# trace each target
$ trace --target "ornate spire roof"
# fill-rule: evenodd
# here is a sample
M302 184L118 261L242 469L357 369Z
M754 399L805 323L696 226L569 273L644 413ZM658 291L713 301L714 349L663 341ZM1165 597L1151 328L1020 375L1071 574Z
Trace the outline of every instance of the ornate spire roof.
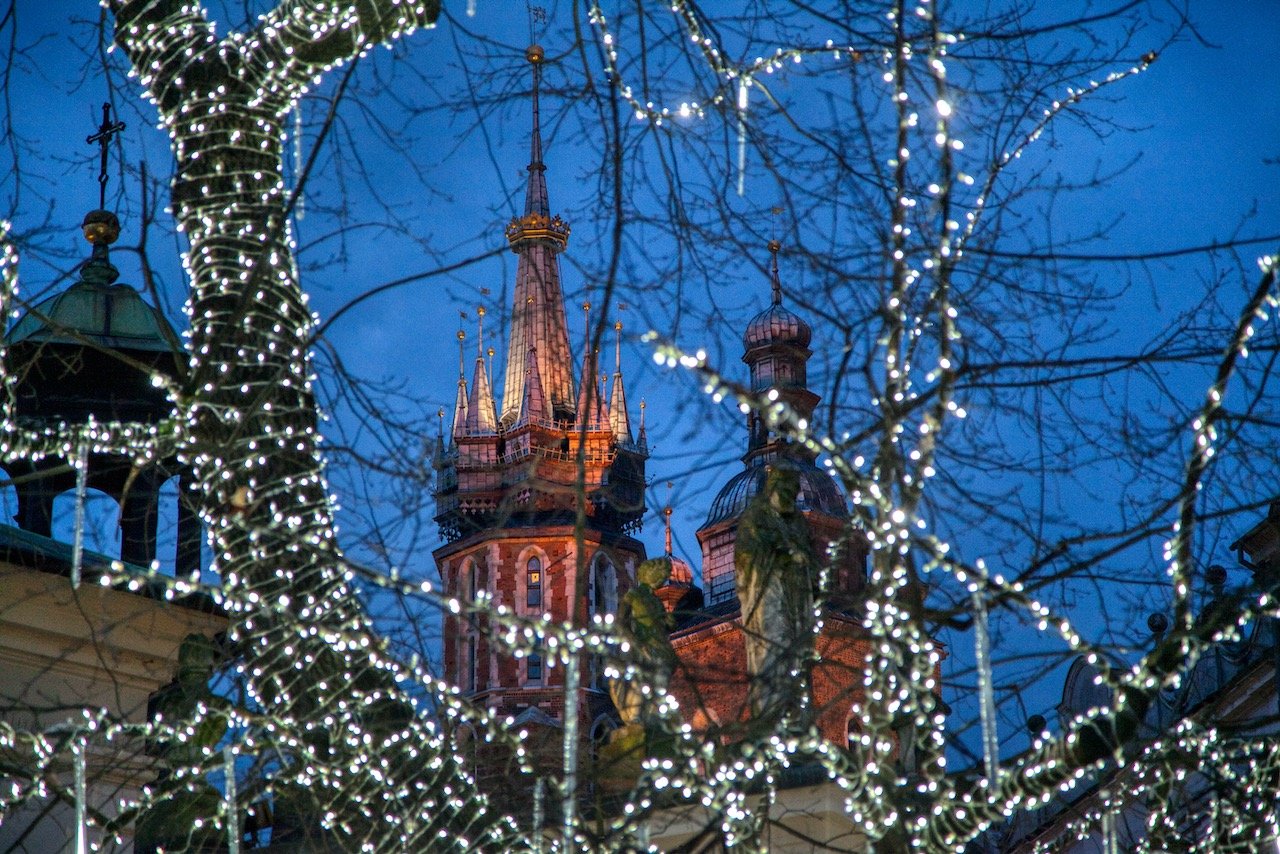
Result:
M625 396L620 357L620 348L622 324L619 320L615 325L616 340L615 347L615 371L613 375L613 384L609 409L609 423L616 441L630 443L632 439L631 431Z
M592 352L590 339L591 329L589 312L591 307L589 302L584 302L584 334L583 357L576 411L578 418L578 427L590 430L600 430L607 420L602 390L598 381L600 376L598 351Z
M569 419L575 412L573 373L557 256L567 245L570 227L557 216L550 216L542 152L538 99L544 51L534 44L525 54L533 70L533 119L529 175L524 216L513 219L505 231L512 249L519 257L504 384L501 419L504 426L511 426L519 416L524 394L526 353L536 350L539 371L551 418Z
M520 425L528 423L545 424L551 420L548 410L540 375L536 349L530 348L527 355L524 395L516 425Z

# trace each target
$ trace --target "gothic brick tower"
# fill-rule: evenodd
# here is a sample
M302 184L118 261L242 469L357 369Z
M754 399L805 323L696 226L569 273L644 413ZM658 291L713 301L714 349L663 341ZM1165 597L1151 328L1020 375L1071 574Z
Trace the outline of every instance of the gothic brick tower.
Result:
M446 544L433 553L445 591L468 604L481 600L489 608L504 606L518 614L583 625L594 615L612 613L646 551L631 534L639 529L644 509L646 447L642 423L638 440L631 433L619 360L607 405L595 355L584 351L577 395L557 258L567 245L570 228L559 216L550 216L539 126L538 93L543 53L536 45L526 53L533 70L532 148L525 211L505 228L510 247L519 257L500 411L496 410L480 342L469 388L461 365L451 437L437 465L437 521ZM483 610L446 616L444 631L444 675L478 703L515 718L519 727L538 733L549 747L563 737L565 672L551 656L534 653L518 657L498 640ZM613 727L611 706L599 666L584 660L580 674L577 715L583 737L599 736Z

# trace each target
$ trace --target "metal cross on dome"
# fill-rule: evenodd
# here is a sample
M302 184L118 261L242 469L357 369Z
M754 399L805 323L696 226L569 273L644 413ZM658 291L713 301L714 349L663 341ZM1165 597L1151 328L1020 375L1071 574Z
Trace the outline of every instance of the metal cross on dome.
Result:
M96 133L85 138L88 144L98 144L100 148L100 172L98 180L100 185L100 202L99 209L105 209L105 197L108 178L108 145L112 136L121 132L127 127L123 121L112 122L110 116L111 108L109 102L104 102L102 106L103 115L102 122Z

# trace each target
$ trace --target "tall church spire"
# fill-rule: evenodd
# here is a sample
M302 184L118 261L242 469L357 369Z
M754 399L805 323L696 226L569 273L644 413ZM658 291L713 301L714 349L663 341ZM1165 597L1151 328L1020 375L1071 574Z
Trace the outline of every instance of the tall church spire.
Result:
M546 402L553 418L567 420L575 414L573 372L557 255L566 248L570 228L559 216L551 217L546 185L540 129L539 94L543 49L535 44L525 52L533 73L531 157L524 215L512 220L505 232L513 252L519 256L502 400L501 421L504 427L511 427L519 417L527 371L526 360L529 350L535 350Z

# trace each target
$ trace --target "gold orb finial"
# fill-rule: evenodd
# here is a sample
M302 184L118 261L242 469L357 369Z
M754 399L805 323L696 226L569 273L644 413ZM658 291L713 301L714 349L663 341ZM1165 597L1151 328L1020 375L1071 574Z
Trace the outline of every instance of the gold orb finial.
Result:
M534 64L541 63L545 57L544 49L539 45L535 44L530 46L526 49L526 60Z
M89 212L83 219L81 227L86 240L95 245L100 244L110 245L118 239L120 232L120 226L119 221L115 214L104 210L95 210Z
M767 247L771 253L775 253L779 252L781 248L781 244L779 240L773 239L768 242Z
M465 330L459 329L457 333L457 337L459 341L465 340L466 336Z

